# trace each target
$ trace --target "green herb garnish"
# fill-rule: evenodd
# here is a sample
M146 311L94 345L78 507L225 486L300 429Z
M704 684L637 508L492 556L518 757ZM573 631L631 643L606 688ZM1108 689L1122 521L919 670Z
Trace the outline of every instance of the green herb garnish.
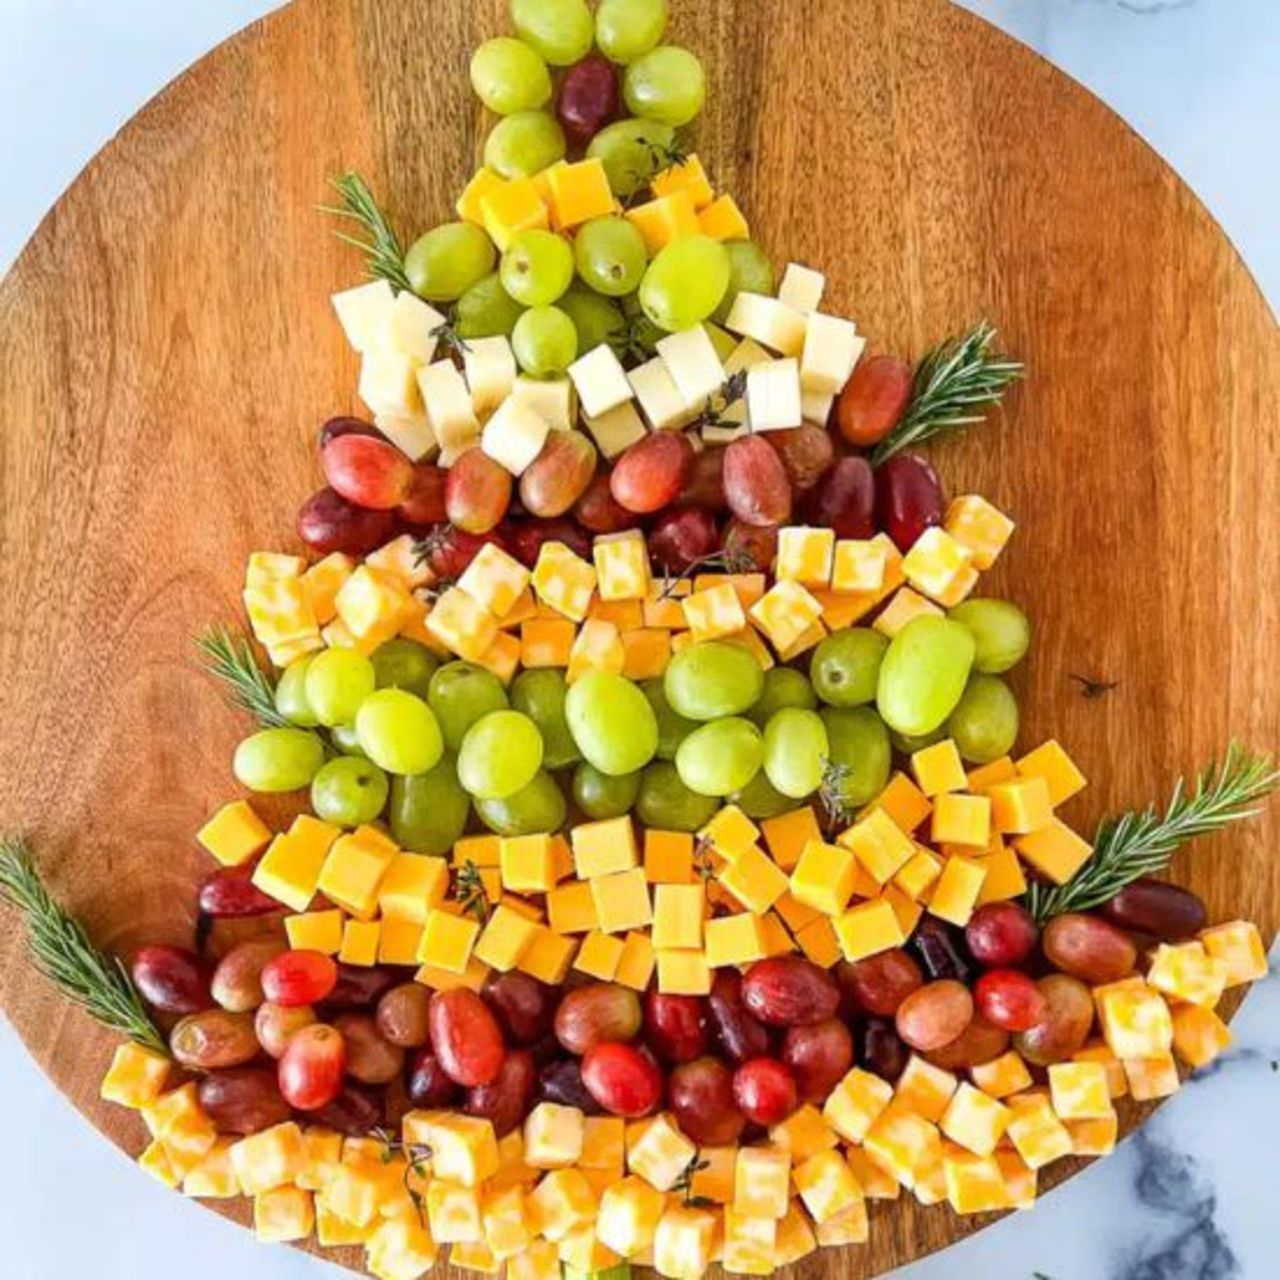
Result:
M475 915L482 924L486 921L489 913L488 896L479 868L472 860L468 859L456 870L453 892L453 899L460 903L464 911Z
M353 170L331 180L331 184L341 197L341 206L321 206L322 211L355 222L364 234L350 234L339 230L338 238L360 250L365 255L367 272L370 278L387 280L395 290L412 291L404 266L404 250L364 179Z
M243 635L235 635L225 627L216 627L205 632L196 642L204 660L205 669L222 683L232 705L251 714L263 728L287 727L290 722L276 709L274 682L263 669L250 642Z

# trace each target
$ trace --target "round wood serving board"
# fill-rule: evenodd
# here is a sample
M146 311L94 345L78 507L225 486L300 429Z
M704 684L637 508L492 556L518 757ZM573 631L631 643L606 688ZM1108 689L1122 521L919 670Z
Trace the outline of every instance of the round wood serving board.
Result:
M874 348L913 354L986 315L1031 374L988 425L935 450L949 492L980 491L1014 514L1020 530L985 591L1021 601L1038 629L1032 657L1015 676L1027 744L1058 735L1092 779L1068 815L1085 831L1104 813L1166 796L1174 777L1207 761L1235 735L1261 749L1280 742L1279 346L1274 321L1235 252L1191 193L1111 112L1039 58L943 0L673 0L675 35L705 59L710 91L695 143L721 185L734 193L777 263L795 259L826 271L830 309L854 317ZM0 290L0 671L0 831L27 830L53 888L101 942L125 953L143 941L190 938L193 883L206 861L191 837L206 815L234 793L230 749L246 727L195 665L191 636L211 621L236 619L246 552L293 546L293 512L318 483L313 431L327 415L355 409L355 364L327 303L330 292L359 280L361 264L319 212L329 175L359 168L408 237L446 218L478 155L487 126L465 77L470 50L507 26L502 0L301 0L220 47L161 94L95 160L42 225ZM0 931L0 1003L47 1074L114 1141L135 1154L144 1143L140 1121L96 1098L113 1041L31 974L17 930ZM1182 855L1176 875L1207 898L1213 918L1254 917L1270 939L1280 922L1280 820L1269 816ZM869 1246L815 1255L801 1269L851 1277L879 1274L983 1224L903 1204L876 1206ZM1072 674L1118 682L1104 697L1085 699Z

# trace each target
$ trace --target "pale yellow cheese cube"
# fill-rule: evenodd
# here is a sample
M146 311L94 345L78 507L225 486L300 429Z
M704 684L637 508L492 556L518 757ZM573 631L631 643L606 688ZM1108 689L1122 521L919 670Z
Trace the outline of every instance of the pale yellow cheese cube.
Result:
M830 586L832 591L843 593L878 593L885 583L888 556L884 543L876 539L868 540L840 539L835 543Z
M437 1256L436 1244L427 1228L416 1213L383 1220L369 1234L365 1243L365 1263L369 1272L379 1280L417 1280L434 1266Z
M777 579L795 581L808 588L826 589L831 584L836 543L834 530L827 528L814 528L799 526L782 527L778 532L778 547L774 573Z
M512 556L493 543L486 543L480 549L457 581L457 586L499 619L505 618L530 582L530 571Z
M644 1178L655 1189L665 1192L673 1188L697 1154L697 1149L667 1115L663 1114L648 1124L637 1140L629 1145L627 1156L628 1169Z
M599 598L604 601L646 600L650 584L649 557L644 535L640 530L628 530L617 533L597 536L593 543L593 560L595 565Z
M407 1146L426 1146L432 1151L432 1171L436 1177L468 1187L479 1187L499 1169L499 1159L497 1143L492 1123L486 1118L468 1116L453 1112L410 1111L401 1120L402 1139Z
M724 1210L724 1251L722 1264L726 1272L751 1275L769 1275L775 1269L775 1253L778 1219L770 1217L755 1217L741 1214L730 1207Z
M595 1228L599 1240L624 1258L630 1258L654 1242L658 1225L666 1205L666 1196L638 1176L632 1175L620 1179L607 1187L601 1196Z
M387 344L389 340L390 320L395 305L396 295L388 281L379 279L332 294L330 300L347 340L353 349L362 354Z
M791 1172L791 1153L784 1148L744 1147L739 1150L735 1168L734 1197L733 1205L735 1212L747 1216L781 1219L787 1211Z
M254 1227L256 1238L263 1243L288 1242L303 1240L310 1236L314 1226L314 1208L311 1194L296 1187L287 1186L260 1193L254 1197Z
M702 1208L684 1207L677 1204L666 1209L658 1221L653 1242L653 1266L659 1274L671 1280L700 1280L710 1265L714 1238L717 1224L716 1215Z
M585 1130L583 1112L577 1108L548 1102L540 1102L526 1117L523 1133L525 1163L533 1168L554 1169L576 1164L582 1153Z

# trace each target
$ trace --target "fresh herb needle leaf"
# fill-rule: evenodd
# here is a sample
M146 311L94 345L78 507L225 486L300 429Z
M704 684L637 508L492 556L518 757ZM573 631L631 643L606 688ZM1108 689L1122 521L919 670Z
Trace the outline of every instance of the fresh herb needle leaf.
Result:
M1258 814L1257 802L1280 784L1280 775L1269 757L1254 755L1233 742L1220 762L1213 762L1198 777L1189 792L1184 779L1179 780L1163 815L1152 806L1140 811L1135 810L1101 824L1096 835L1093 854L1074 878L1062 886L1033 885L1028 892L1028 907L1039 922L1064 913L1090 910L1112 899L1123 887L1140 878L1163 871L1181 844Z
M203 657L206 670L223 684L233 705L253 715L263 728L286 727L289 722L276 709L274 684L262 668L248 640L221 626L207 631L197 639L197 645Z
M411 287L404 266L404 250L364 179L358 173L348 172L330 181L342 200L341 206L321 206L323 211L359 224L363 234L357 235L338 232L338 238L359 249L365 254L369 277L385 279L397 290L410 291Z
M922 358L914 375L912 395L902 419L880 443L870 458L874 467L905 449L917 447L936 437L955 432L982 420L987 408L999 403L1007 386L1023 376L1024 366L991 351L996 331L985 319L966 335L945 342Z
M488 896L480 870L472 860L468 859L456 870L453 897L461 906L463 911L474 915L483 924L488 919Z
M0 900L14 909L25 922L28 945L33 963L61 992L106 1027L160 1053L168 1054L167 1042L146 1011L141 997L122 960L94 948L81 925L53 901L39 874L27 842L23 838L0 839Z

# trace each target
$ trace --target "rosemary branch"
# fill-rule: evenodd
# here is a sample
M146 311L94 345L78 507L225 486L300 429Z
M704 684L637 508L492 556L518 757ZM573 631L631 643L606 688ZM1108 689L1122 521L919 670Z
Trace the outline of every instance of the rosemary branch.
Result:
M1163 815L1152 806L1128 812L1099 826L1094 843L1094 853L1072 880L1058 887L1034 883L1028 891L1028 907L1039 922L1067 912L1085 911L1105 903L1132 881L1165 870L1177 848L1188 841L1258 814L1257 802L1280 783L1280 771L1275 770L1269 757L1255 755L1233 742L1222 759L1212 763L1200 773L1189 792L1184 778L1178 781Z
M488 895L479 868L472 860L468 859L456 870L453 897L461 906L464 913L472 913L482 924L488 919Z
M901 420L876 447L870 462L875 467L905 449L916 447L938 436L953 433L983 420L985 409L999 403L1007 386L1023 376L1024 366L990 350L997 332L985 319L965 336L948 340L930 352L921 360L915 371L911 398Z
M223 683L229 699L234 706L254 716L263 728L286 727L289 722L276 710L274 683L262 668L250 643L244 636L234 634L225 627L216 627L208 630L198 637L196 643L202 655L207 672Z
M362 230L362 235L337 232L339 239L364 253L369 277L386 279L395 289L409 291L411 287L405 269L403 248L365 181L358 173L351 171L331 180L331 184L341 197L341 206L321 206L322 211L355 222Z
M167 1043L145 1009L140 995L123 961L94 947L81 925L52 899L40 876L25 838L0 838L0 901L15 909L26 925L28 948L34 965L69 999L82 1007L98 1022L148 1048L167 1054Z

